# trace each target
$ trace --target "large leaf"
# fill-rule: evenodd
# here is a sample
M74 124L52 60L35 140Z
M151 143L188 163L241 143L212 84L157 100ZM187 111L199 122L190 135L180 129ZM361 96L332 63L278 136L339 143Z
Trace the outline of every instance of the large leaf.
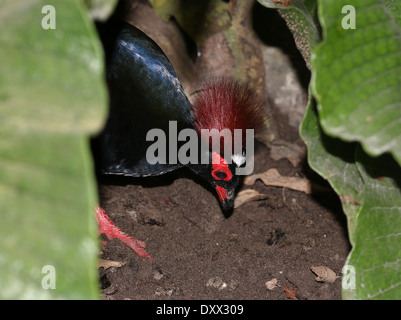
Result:
M347 217L348 225L348 229L351 245L355 242L354 238L355 224L356 218L361 206L363 195L364 184L355 162L355 144L348 143L336 138L329 137L321 129L317 115L315 100L311 97L306 113L302 122L300 130L301 137L307 145L308 151L308 162L312 169L313 169L329 182L340 198L343 209Z
M0 246L0 268L1 298L14 299L68 298L73 299L98 298L96 229L94 218L94 205L96 201L95 183L87 135L97 131L103 123L106 112L106 92L103 80L103 56L94 27L88 18L86 10L80 0L50 1L33 0L21 1L6 0L0 4L0 97L0 210L2 217L0 228L2 239ZM44 5L54 5L56 16L56 29L42 29L42 20L49 12L41 13ZM50 279L53 274L51 269L45 269L49 265L54 268L56 278ZM52 284L55 279L55 289L46 289L46 285Z
M358 168L364 182L364 195L363 204L356 221L354 246L346 264L355 267L355 288L343 288L343 294L344 298L363 299L401 299L401 247L400 243L401 229L401 167L388 155L377 158L368 157L359 147L356 155Z
M312 60L313 71L312 87L318 102L319 117L323 128L326 133L348 141L359 141L368 153L375 156L390 151L401 164L401 149L399 145L401 134L401 29L391 12L397 13L399 18L400 8L399 1L389 2L391 11L383 0L367 0L355 2L356 22L356 29L343 29L341 20L346 16L342 13L342 8L350 3L346 0L319 1L319 18L323 28L324 40L315 50Z
M355 287L345 286L343 290L343 298L348 299L399 299L401 295L400 269L401 259L401 246L398 238L401 233L401 170L396 162L388 155L377 159L368 156L355 144L348 143L336 138L332 138L324 134L319 125L314 103L310 103L301 127L301 135L308 147L308 161L311 167L329 182L340 197L343 207L348 219L348 231L353 248L347 260L346 265L355 268L355 278L351 280Z
M283 17L292 33L297 47L300 51L309 69L310 69L310 53L320 40L320 27L317 15L317 4L316 0L286 0L282 1L272 0L258 0L258 2L267 7L272 8L278 8L279 13Z
M392 51L399 43L397 16L389 14L399 12L399 7L386 7L382 0L369 0L358 2L356 6L357 29L342 29L342 7L348 4L344 1L319 1L319 16L324 32L323 42L316 47L312 54L312 88L318 103L318 114L313 99L309 106L301 127L301 135L308 146L308 159L310 166L327 179L339 195L348 218L349 234L353 248L346 263L355 269L355 287L343 287L343 297L347 299L399 299L401 295L401 287L399 267L401 247L398 237L401 232L400 167L389 155L376 159L368 155L359 147L359 143L350 143L343 140L356 140L361 142L364 148L372 154L378 154L391 150L398 160L399 148L393 147L388 148L398 137L399 112L395 106L399 104L401 100L397 87L400 83L399 68L399 52ZM334 123L339 124L341 131L329 126ZM349 136L356 132L368 134L365 136ZM329 132L333 137L326 136L325 130Z

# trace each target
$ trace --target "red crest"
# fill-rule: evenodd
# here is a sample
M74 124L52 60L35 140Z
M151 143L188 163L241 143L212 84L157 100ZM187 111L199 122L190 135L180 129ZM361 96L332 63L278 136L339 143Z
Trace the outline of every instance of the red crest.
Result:
M246 129L257 129L261 127L265 119L264 116L263 102L260 98L251 88L232 79L224 78L211 81L204 84L194 103L194 109L195 121L194 126L197 131L199 136L201 135L201 129L217 129L219 132L224 129L230 129L232 138L234 136L234 129L242 129L242 146L245 147L245 135ZM221 154L223 151L223 139L220 143ZM211 147L211 137L208 145Z

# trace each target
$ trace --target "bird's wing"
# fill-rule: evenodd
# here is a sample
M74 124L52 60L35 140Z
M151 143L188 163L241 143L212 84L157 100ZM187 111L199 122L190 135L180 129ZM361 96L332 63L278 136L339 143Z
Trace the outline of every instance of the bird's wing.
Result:
M94 147L98 161L96 165L101 173L134 176L142 176L159 175L182 166L178 164L150 164L146 156L146 151L156 141L146 141L146 136L150 129L161 129L165 134L167 143L169 139L169 121L177 121L177 131L186 128L192 128L193 118L192 107L185 94L181 84L171 64L159 46L143 32L125 22L114 43L114 47L107 66L107 79L110 95L110 110L109 117L104 130L95 141ZM166 148L167 153L166 159L168 162L168 144Z

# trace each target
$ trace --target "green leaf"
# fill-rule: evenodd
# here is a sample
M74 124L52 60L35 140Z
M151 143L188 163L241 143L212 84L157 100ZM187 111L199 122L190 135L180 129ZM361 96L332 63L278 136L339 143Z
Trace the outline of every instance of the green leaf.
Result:
M301 136L308 148L308 162L312 168L328 181L339 196L348 220L348 231L353 248L345 264L355 268L355 288L343 288L343 299L399 299L401 295L400 268L401 260L399 236L401 235L401 169L395 161L387 155L377 159L368 156L354 143L349 143L327 136L320 128L313 100L309 105L301 126Z
M311 52L320 40L320 27L317 15L317 4L316 0L290 0L284 1L262 0L258 0L258 2L267 7L272 8L278 8L279 13L283 17L292 33L297 47L300 51L309 69L310 69L310 54Z
M374 156L390 151L401 164L401 149L399 145L401 134L401 29L383 0L369 0L359 1L354 4L356 12L356 29L343 29L342 21L347 15L341 13L343 6L348 5L350 1L344 0L319 0L319 18L323 28L324 40L316 49L312 58L312 66L315 71L312 78L312 89L318 103L319 117L324 131L330 135L335 136L347 141L359 141L367 153ZM399 4L391 10L399 13Z
M24 2L8 0L0 4L0 101L0 211L2 215L0 254L0 282L2 286L0 299L91 299L100 297L96 270L98 253L94 209L96 201L95 181L89 147L88 135L97 131L103 124L107 108L106 90L103 81L103 55L95 30L80 0L52 1L33 0ZM55 7L56 29L42 29L42 21L50 13L41 11L46 4ZM53 273L45 268L49 265L54 267L55 279L50 279ZM55 289L45 289L54 280Z
M115 7L117 3L117 0L84 0L85 3L93 20L104 21L112 14Z
M400 1L390 0L383 0L385 1L386 9L390 10L391 13L395 20L399 27L401 24L401 3Z
M355 224L356 218L362 204L364 183L355 163L355 144L348 143L336 138L329 137L321 129L317 115L315 100L311 97L306 112L300 128L300 134L308 149L308 162L311 168L327 180L335 191L339 196L342 203L343 210L347 217L348 229L351 245L355 242L354 238Z
M347 215L350 239L353 247L346 264L355 268L355 288L343 287L343 299L401 299L400 258L401 246L398 238L401 233L401 170L399 166L389 154L376 158L370 156L390 151L399 162L400 150L395 145L400 133L399 128L400 118L399 105L401 101L399 92L400 82L399 28L395 21L399 21L400 6L389 1L375 0L368 0L356 3L356 29L342 29L342 20L345 16L342 12L342 7L348 5L347 1L333 0L319 1L319 18L324 32L323 41L312 53L312 75L311 88L317 101L317 110L312 98L301 126L301 135L308 147L308 161L312 168L328 180L341 199L344 211ZM363 147L370 155L361 150L360 141ZM352 143L345 141L358 141Z
M401 167L388 155L376 159L368 156L359 148L357 153L358 167L364 181L364 194L363 205L358 215L355 232L355 244L346 264L355 266L356 285L355 290L344 290L343 295L348 298L361 299L390 299L399 300L401 296L401 247L400 243L401 229Z
M96 39L97 35L80 0L46 1L34 0L26 2L7 0L0 4L0 27L2 31L0 35L1 50L0 81L0 113L8 116L0 118L0 126L3 130L16 131L14 130L56 133L91 133L99 129L102 124L106 109L99 107L99 101L104 101L105 95L103 84L99 79L103 72L102 48ZM56 29L42 29L42 21L48 15L42 12L43 6L52 4L56 11Z

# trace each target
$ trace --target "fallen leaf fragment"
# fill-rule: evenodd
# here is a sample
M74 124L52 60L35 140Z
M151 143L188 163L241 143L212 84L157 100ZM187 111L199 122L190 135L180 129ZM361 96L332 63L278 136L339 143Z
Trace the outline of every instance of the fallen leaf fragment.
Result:
M324 187L314 184L309 180L305 178L294 177L282 176L276 169L272 168L262 173L248 176L245 178L244 183L246 185L253 185L257 179L261 179L266 186L274 186L283 187L303 192L308 194L312 193L312 190L316 191L320 189L321 190L327 190Z
M105 270L111 267L119 268L125 265L125 262L100 259L99 264L99 268L102 268L102 266Z
M293 299L296 300L300 300L296 297L296 293L298 289L295 285L293 289L290 289L286 283L284 287L284 288L287 298Z
M309 269L317 276L315 279L317 282L323 282L334 283L337 278L339 278L333 270L325 266L313 266Z
M228 285L219 277L213 277L208 280L206 284L206 287L213 287L219 290L223 290L223 289L227 288Z
M267 289L271 291L278 287L282 287L276 283L278 283L278 280L275 278L274 278L266 282L265 283L266 290Z
M249 201L255 200L264 199L268 197L266 194L261 194L257 191L253 189L246 189L241 191L237 194L237 195L234 201L234 208L237 208L245 203Z

